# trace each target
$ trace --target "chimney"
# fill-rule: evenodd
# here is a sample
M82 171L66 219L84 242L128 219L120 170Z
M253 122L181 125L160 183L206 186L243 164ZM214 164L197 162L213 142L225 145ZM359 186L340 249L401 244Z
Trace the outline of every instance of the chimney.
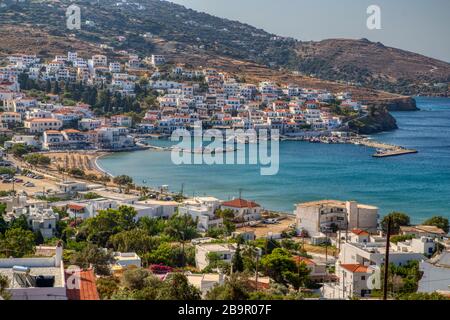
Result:
M55 266L57 267L61 266L61 263L63 255L63 250L62 243L63 242L59 241L56 248L55 253Z

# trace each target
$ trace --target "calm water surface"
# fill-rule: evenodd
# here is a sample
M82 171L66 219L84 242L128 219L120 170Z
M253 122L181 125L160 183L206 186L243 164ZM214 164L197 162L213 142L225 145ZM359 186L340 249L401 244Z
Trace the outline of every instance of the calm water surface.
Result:
M407 147L417 149L419 154L379 159L371 157L375 150L363 146L314 144L303 142L280 142L280 170L277 176L260 176L260 167L245 165L185 165L177 166L171 163L170 152L143 151L128 153L117 153L101 159L97 162L102 168L114 175L125 174L132 176L136 183L151 186L169 185L172 191L179 191L183 183L185 192L190 195L211 195L224 199L237 196L241 187L243 191L243 197L256 201L269 209L292 212L295 203L323 199L353 199L360 202L379 206L382 214L397 210L410 214L414 222L418 222L430 216L438 214L450 217L450 99L438 98L416 98L421 112L393 112L400 130L374 135L374 139ZM164 146L169 145L170 141L157 141L151 140L152 144Z

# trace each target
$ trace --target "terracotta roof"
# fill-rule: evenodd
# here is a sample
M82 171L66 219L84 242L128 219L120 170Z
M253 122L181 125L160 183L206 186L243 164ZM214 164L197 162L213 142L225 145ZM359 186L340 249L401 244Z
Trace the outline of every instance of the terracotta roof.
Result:
M368 273L368 267L358 264L341 264L340 266L348 271L352 273Z
M294 256L294 259L296 263L304 263L309 266L313 266L317 264L312 260L304 257L298 256Z
M96 285L96 281L94 273L92 269L87 269L89 270L84 270L80 272L80 289L70 289L66 288L66 292L68 300L100 300ZM73 275L69 273L65 273L66 280L68 280L68 277Z
M32 118L25 121L29 122L61 122L60 120L53 118Z
M353 229L352 232L353 233L357 235L363 236L365 235L369 235L369 233L367 231L359 229Z
M86 207L85 206L76 204L69 204L68 207L70 209L78 211L82 210Z
M74 129L65 129L67 130L63 130L63 132L68 133L82 133L81 131Z
M223 206L237 208L253 208L260 207L260 205L252 201L248 201L243 199L235 199L235 200L224 202L222 204Z

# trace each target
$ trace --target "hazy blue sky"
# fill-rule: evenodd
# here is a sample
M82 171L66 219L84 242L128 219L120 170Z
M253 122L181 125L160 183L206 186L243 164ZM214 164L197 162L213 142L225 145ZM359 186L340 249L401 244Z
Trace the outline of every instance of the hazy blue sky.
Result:
M171 0L190 8L218 16L247 23L273 33L284 36L289 36L302 40L320 40L330 38L351 38L355 39L366 38L372 41L380 41L387 45L419 53L450 62L450 0ZM380 5L381 11L382 30L369 30L366 26L367 15L366 10L368 6L373 4Z

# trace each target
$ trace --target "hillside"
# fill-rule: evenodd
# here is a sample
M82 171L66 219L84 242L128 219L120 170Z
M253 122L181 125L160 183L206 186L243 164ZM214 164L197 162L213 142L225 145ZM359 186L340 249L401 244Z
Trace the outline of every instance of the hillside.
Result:
M433 85L439 83L447 83L450 79L450 64L416 54L392 48L365 40L327 40L319 42L303 42L288 38L279 37L243 23L219 18L192 10L166 1L152 0L141 0L137 2L116 4L117 0L88 1L84 0L76 1L81 8L83 24L80 31L70 31L65 26L65 10L72 2L68 0L54 1L47 0L33 1L26 3L12 3L0 11L0 32L6 34L0 44L0 54L7 54L18 50L50 55L56 49L66 49L70 47L99 48L99 43L115 48L108 55L123 49L145 55L156 52L179 58L206 62L212 59L242 61L240 72L248 64L256 63L262 66L269 66L274 70L282 69L299 71L303 74L326 80L338 81L343 86L352 85L403 94L447 94L448 89ZM119 41L117 36L124 36L127 40Z

